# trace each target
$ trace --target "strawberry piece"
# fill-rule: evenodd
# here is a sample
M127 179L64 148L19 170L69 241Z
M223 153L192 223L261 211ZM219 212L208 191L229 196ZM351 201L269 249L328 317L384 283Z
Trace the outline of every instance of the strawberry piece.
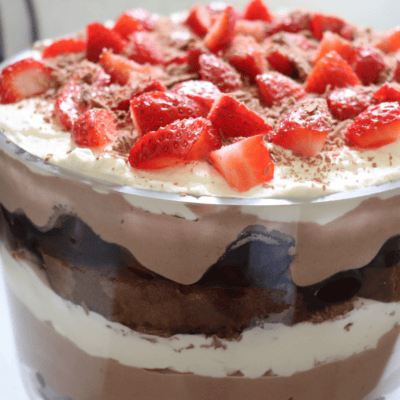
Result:
M400 104L400 85L399 85L395 83L387 83L382 86L374 93L373 98L379 102L399 102Z
M151 131L155 131L175 121L190 118L205 117L208 113L209 107L195 101L185 96L179 94L160 92L145 93L133 99L130 104L133 119L140 135L144 135Z
M276 47L275 46L267 52L266 59L271 68L276 71L284 75L289 76L294 75L296 71L296 67L293 61L289 58L288 54L285 53L282 48Z
M81 114L75 122L71 134L71 140L79 147L100 148L112 141L114 137L118 134L113 114L109 111L104 109L92 109Z
M398 57L396 61L396 63L393 74L393 81L400 83L400 58Z
M348 119L353 119L357 117L360 113L367 109L370 105L372 100L372 96L366 93L359 93L354 90L350 88L343 88L335 90L328 95L327 101L329 108L331 112L337 119L342 121Z
M196 118L177 121L148 134L139 139L131 149L129 157L129 163L133 168L145 170L151 170L164 168L194 160L200 160L206 158L210 152L221 147L221 139L216 129L212 126L210 122L203 118Z
M295 81L283 75L274 72L270 72L262 75L257 76L256 80L258 85L261 97L266 106L271 107L276 104L280 104L280 100L281 100L287 97L292 97L297 100L298 100L306 96L306 93L302 86Z
M188 52L184 52L186 53L181 53L180 55L176 55L176 56L165 60L164 65L167 66L172 65L170 64L175 64L179 65L188 64L189 59Z
M385 53L388 53L395 52L400 49L400 26L397 27L389 30L383 33L382 37L380 39L375 45L375 47L379 49Z
M232 6L228 6L217 19L208 32L204 39L204 43L211 52L216 53L220 51L225 49L232 41L234 37L235 31L235 25L237 18L236 14Z
M272 142L287 149L289 149L296 153L299 153L307 157L312 157L317 155L322 149L324 145L330 129L330 122L331 120L329 112L323 107L310 107L306 105L301 105L293 110L281 121L275 134L272 138Z
M140 64L149 63L153 65L161 65L165 64L165 59L162 51L158 44L152 40L147 32L135 32L129 37L130 41L126 49L126 53L128 56L128 58Z
M378 148L397 141L400 139L400 105L396 102L386 102L370 107L358 116L346 131L345 135L348 141L349 145L364 148Z
M26 98L41 94L49 88L51 83L51 74L52 70L41 62L31 58L27 58L7 66L1 71L0 78L0 103L5 104L14 103Z
M309 75L305 84L305 91L323 94L328 86L332 88L351 86L359 85L360 81L355 73L345 60L335 51L331 51L323 57L316 63L314 68Z
M272 127L268 124L257 114L249 109L242 103L227 95L221 95L218 100L216 100L207 118L211 121L213 125L217 128L224 138L241 137L248 137L260 134L266 134L272 131Z
M234 91L240 89L243 85L239 76L237 72L227 63L223 61L215 56L211 54L203 54L199 57L199 61L200 75L202 80L208 81L214 83L219 89L221 91L225 93Z
M347 63L351 64L354 60L355 50L352 44L348 41L339 36L338 34L328 31L323 34L322 39L317 48L314 60L316 62L333 50L337 52Z
M208 107L211 108L215 100L221 95L221 91L213 83L206 81L201 81L193 80L180 83L172 88L172 92L178 94L184 95L198 102L203 104Z
M104 48L107 49L112 49L115 54L121 53L125 47L127 43L118 33L108 28L102 24L95 21L94 23L87 25L86 31L87 33L87 41L86 56L88 60L94 62L98 62L99 58L102 53Z
M300 10L296 10L283 16L277 16L272 23L271 28L268 34L272 35L278 32L282 32L297 33L303 31L311 31L311 23L312 17L310 13Z
M200 69L199 58L201 55L206 53L203 49L194 47L192 47L188 49L187 54L187 58L188 68L189 72L199 72Z
M261 20L267 22L272 22L272 17L271 13L268 8L264 3L262 0L250 0L250 1L247 5L244 12L243 18L249 20Z
M344 20L337 17L333 15L327 15L319 13L315 13L312 18L311 24L312 32L317 39L321 40L324 32L328 31L336 33L341 35L342 31L346 28L346 37L348 37L350 33L349 34L348 24Z
M386 69L386 65L382 56L379 51L371 47L367 46L362 46L355 49L355 54L353 63L351 64L353 69L357 75L360 79L363 85L377 84L380 74Z
M211 16L212 22L212 24L223 14L228 7L232 9L235 16L237 20L242 18L241 12L234 6L231 5L222 1L215 1L206 5L206 7Z
M89 110L90 105L82 101L81 100L82 96L81 95L82 87L78 85L76 80L73 78L58 95L55 102L54 111L57 118L60 124L64 128L69 131L72 130L73 126L75 122L81 114Z
M245 192L256 186L269 181L273 179L274 171L274 165L270 158L269 152L267 148L264 144L264 135L258 135L253 137L247 138L221 148L210 153L210 161L213 166L225 179L229 186L241 192Z
M205 36L208 32L212 24L211 16L207 8L203 5L196 5L192 7L185 22L186 25L189 26L192 31L197 35L201 37Z
M255 38L258 43L262 42L267 36L267 25L265 22L257 20L246 20L237 20L235 27L235 35L242 35L251 36Z
M258 75L264 72L267 66L261 46L256 41L253 37L240 35L235 37L225 55L231 65L232 65L240 72L253 78Z
M125 85L131 80L135 79L142 74L152 74L152 68L148 66L143 66L131 60L126 59L124 56L118 55L113 54L110 50L101 54L99 61L105 72L109 74L113 81L121 85Z
M44 49L42 53L42 58L50 58L58 56L62 54L78 53L85 51L86 47L86 40L78 38L72 37L67 38L63 38L55 41Z
M139 8L128 10L121 14L117 19L113 28L113 31L117 33L122 37L127 40L133 32L146 30L147 31L152 31L157 23L157 16L143 9Z

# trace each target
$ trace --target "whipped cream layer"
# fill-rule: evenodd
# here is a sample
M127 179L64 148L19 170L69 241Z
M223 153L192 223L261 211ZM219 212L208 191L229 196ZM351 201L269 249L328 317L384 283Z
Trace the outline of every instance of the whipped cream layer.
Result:
M167 368L180 372L189 372L204 376L223 377L241 371L245 377L252 378L262 377L265 373L288 376L296 372L308 370L318 364L339 360L375 347L382 336L396 327L400 322L400 303L383 303L360 299L356 301L354 310L341 317L318 324L301 323L291 327L280 324L267 324L244 331L239 340L222 340L202 335L176 335L168 338L139 334L118 323L112 323L100 315L63 299L55 294L25 260L14 257L2 246L0 251L8 285L21 302L27 307L38 320L51 323L55 330L89 355L117 360L122 364L142 368Z

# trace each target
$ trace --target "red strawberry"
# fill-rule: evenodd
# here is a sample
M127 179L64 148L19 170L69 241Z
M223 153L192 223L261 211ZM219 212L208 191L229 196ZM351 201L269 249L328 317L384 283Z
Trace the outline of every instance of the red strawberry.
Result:
M228 95L221 95L220 98L216 100L207 117L225 138L240 137L248 137L260 134L266 134L272 131L272 127L268 124L257 114L249 109L243 104Z
M140 32L135 32L129 37L130 41L125 51L129 59L141 64L149 63L153 65L162 65L166 62L162 51L158 44L152 40L147 32Z
M287 97L292 97L297 100L298 100L306 96L306 92L304 91L303 87L293 80L287 77L276 72L272 72L257 76L256 80L259 88L261 97L263 101L268 107L272 107L273 105L280 104L280 100Z
M114 137L118 134L113 114L109 111L104 109L92 109L85 112L81 115L78 118L75 122L71 134L72 141L77 145L81 147L100 148L112 141Z
M237 18L237 16L232 6L228 6L217 19L208 32L204 39L204 43L210 51L217 54L220 50L224 50L232 41L234 37L235 31L235 25Z
M216 99L221 95L221 91L213 83L206 81L201 81L194 80L183 82L177 85L172 88L172 92L183 95L205 105L210 108L213 104Z
M400 58L398 57L396 61L396 63L393 74L393 80L396 82L400 83Z
M359 93L354 90L350 88L343 88L332 91L329 95L327 99L328 105L331 112L338 120L354 119L356 117L370 106L372 100L372 96L366 93Z
M189 59L188 52L185 52L178 55L172 56L172 58L166 58L164 66L168 66L172 64L176 64L179 65L188 64Z
M215 56L211 54L203 54L199 57L200 75L202 80L209 81L215 84L221 91L225 93L234 91L242 88L242 83L239 75L231 66Z
M233 65L237 70L246 75L248 75L252 78L264 72L267 66L261 46L256 41L253 37L238 35L234 39L225 55L231 65Z
M331 51L318 61L306 80L305 89L308 92L323 94L328 86L332 88L360 85L360 81L355 73L345 60L335 51Z
M241 13L236 7L222 1L215 1L206 5L206 7L211 16L213 24L218 18L221 14L223 14L228 7L232 9L236 19L241 19L242 17Z
M179 94L160 92L145 93L133 99L130 104L133 119L139 132L142 136L151 131L155 131L175 121L190 118L204 117L208 114L209 107L195 101L185 96Z
M118 54L122 52L127 43L118 33L108 28L102 24L95 21L94 23L87 25L86 31L87 33L87 41L86 56L88 60L94 62L98 62L99 58L102 53L104 48L113 50L114 53Z
M353 69L362 82L362 84L366 86L372 84L376 84L378 81L381 73L385 70L386 66L384 59L377 49L370 47L366 46L362 46L355 49L355 54L353 63L351 64Z
M249 20L262 20L266 22L270 22L272 21L272 17L271 13L268 8L263 2L262 0L250 0L245 9L244 13L243 18Z
M329 31L342 35L341 34L344 29L346 33L346 37L348 37L350 32L348 28L349 26L344 20L337 17L333 15L327 15L319 13L315 13L312 18L311 24L312 32L317 39L321 40L324 32ZM352 36L350 39L352 40Z
M63 38L55 41L44 49L42 55L43 58L49 58L58 56L62 54L77 53L85 51L86 47L86 40L74 37L67 38Z
M132 167L137 169L150 170L164 168L190 161L203 159L207 157L210 152L221 147L221 140L217 131L211 124L211 123L203 118L196 118L177 121L159 129L156 131L150 132L138 140L130 151L129 162Z
M395 83L387 83L382 86L374 93L373 98L378 101L381 102L399 102L400 104L400 85L399 85Z
M40 94L46 91L50 87L51 81L51 68L47 67L43 63L32 58L27 58L7 66L7 67L2 70L0 76L0 103L3 104L14 103L26 98Z
M199 72L200 68L199 62L199 58L201 55L206 53L204 49L193 47L192 47L188 49L187 54L188 59L187 60L189 72Z
M287 76L291 76L296 72L296 67L293 61L289 57L287 53L284 49L279 46L272 46L267 52L266 59L272 69L283 74Z
M231 187L241 192L245 192L256 186L273 179L274 171L274 165L270 159L270 155L268 150L264 143L264 135L258 135L253 137L247 138L221 148L210 153L210 161L215 168L224 178Z
M328 31L323 34L322 39L318 46L316 53L314 57L314 62L316 62L330 52L334 50L348 63L350 64L354 61L355 50L352 44L348 41L339 36L338 34Z
M139 76L143 74L151 74L153 70L152 67L147 66L143 66L131 60L126 59L124 56L118 55L113 54L110 50L101 54L99 61L104 70L110 75L113 81L122 85L127 84L130 80L135 79Z
M121 14L117 19L113 28L113 31L117 33L125 39L128 39L133 32L146 30L149 31L153 30L157 22L158 17L144 9L136 8L138 9L134 9L128 10Z
M282 16L276 16L271 26L269 33L271 35L281 31L293 33L297 33L303 31L311 31L311 23L312 17L310 13L300 10L296 10L292 12Z
M262 42L267 36L267 25L264 21L242 20L237 20L235 27L235 35L240 35L253 36L258 43Z
M89 110L90 105L86 103L81 101L81 95L82 87L78 85L76 79L71 79L68 85L66 85L62 92L59 93L56 99L54 110L55 114L59 121L60 125L69 131L72 130L74 124L78 117L83 113Z
M272 142L285 148L308 157L316 156L322 149L330 130L330 123L331 121L329 112L323 107L316 105L313 108L306 105L301 105L290 112L280 123L276 132L272 138Z
M198 5L198 4L192 7L185 22L186 25L190 27L193 32L197 35L201 37L205 36L208 32L212 24L211 16L207 8L203 5Z
M349 127L345 134L350 146L358 146L362 148L378 148L396 141L400 140L400 105L396 102L386 102L378 105L371 106L357 117Z
M375 47L376 47L385 53L388 53L395 52L400 49L400 26L397 27L389 30L383 33L382 37L379 40L375 45Z

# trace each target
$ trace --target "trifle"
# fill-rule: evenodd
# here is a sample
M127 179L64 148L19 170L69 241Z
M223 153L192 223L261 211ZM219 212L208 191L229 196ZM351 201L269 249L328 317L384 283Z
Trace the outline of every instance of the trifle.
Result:
M215 400L332 400L383 399L399 386L400 281L400 61L396 53L400 46L400 29L380 33L354 25L336 16L303 10L273 14L262 0L251 0L243 11L224 3L196 4L186 12L164 18L141 9L126 10L114 22L93 22L78 34L40 43L3 68L0 78L0 248L23 380L31 399L108 400L112 399Z

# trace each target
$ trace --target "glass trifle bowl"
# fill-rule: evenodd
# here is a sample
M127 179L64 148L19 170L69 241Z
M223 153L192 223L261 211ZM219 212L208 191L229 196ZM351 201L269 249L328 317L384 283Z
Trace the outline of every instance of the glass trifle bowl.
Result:
M23 381L31 399L107 400L112 399L215 400L219 399L286 400L376 400L390 395L400 384L398 337L400 332L400 245L400 143L397 136L400 107L397 102L396 53L384 47L393 36L392 30L380 36L353 26L328 24L331 30L320 32L316 21L333 21L333 17L304 11L267 17L264 3L252 0L241 15L231 6L196 6L184 17L165 19L139 11L125 13L113 24L92 23L85 34L40 45L5 66L0 79L0 224L1 256ZM134 49L146 35L163 50L163 69L154 60L138 63ZM118 55L119 22L144 17L147 22ZM345 45L355 53L352 62L335 53L320 54L326 44ZM378 75L366 77L360 64L383 59ZM219 48L220 31L234 26L241 31ZM253 47L242 70L239 48L246 42ZM198 21L208 25L208 33L192 35ZM268 64L257 64L260 42ZM268 84L273 78L285 88L274 92ZM317 71L329 71L333 62L335 67L323 82ZM293 70L276 71L286 58ZM288 43L298 47L294 58L289 58ZM301 30L292 32L295 21L301 21ZM348 79L342 88L337 74ZM263 10L261 22L253 12ZM261 24L266 38L259 39ZM379 132L379 144L371 133ZM364 126L361 136L355 127Z

